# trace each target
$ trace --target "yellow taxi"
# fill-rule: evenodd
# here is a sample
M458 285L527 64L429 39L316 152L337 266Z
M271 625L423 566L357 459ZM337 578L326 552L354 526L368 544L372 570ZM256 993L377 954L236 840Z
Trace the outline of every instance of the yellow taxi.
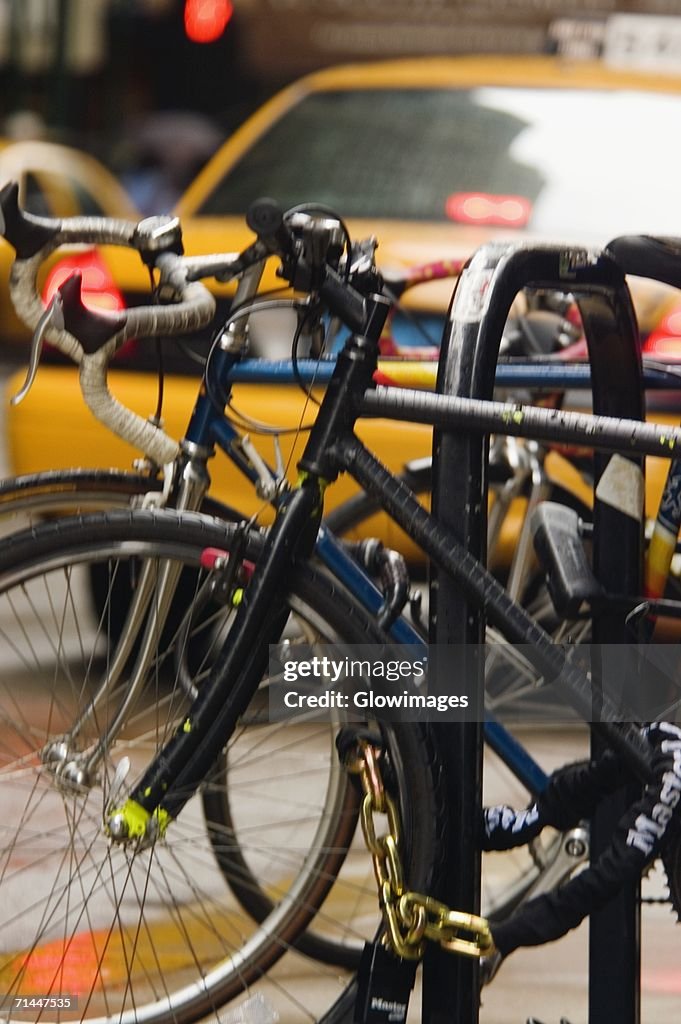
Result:
M681 110L681 79L550 57L490 57L422 58L334 68L312 74L278 93L240 127L212 158L176 206L183 223L186 253L237 251L253 240L243 218L249 203L263 194L276 198L285 209L302 204L322 204L343 216L354 239L374 234L379 238L378 265L397 273L422 263L466 256L490 238L530 238L603 245L612 237L629 231L681 235L681 213L677 198L676 124ZM65 369L43 368L32 395L9 415L10 461L14 473L68 464L129 465L133 453L108 436L99 435L73 393L65 404ZM298 422L298 388L246 385L236 390L235 405L254 417L287 424ZM391 467L429 452L430 438L427 428L369 424L369 440ZM659 325L675 306L675 291L663 286L632 280L643 338L659 342ZM149 278L134 254L108 249L102 255L113 278L130 302L140 302ZM449 281L414 290L414 313L436 340L453 287ZM182 431L198 384L197 377L181 373L170 380L165 412L170 431ZM155 384L133 366L115 373L115 394L141 411L153 409ZM252 512L257 501L222 458L213 467L215 491L229 502ZM331 490L330 505L349 493L342 487ZM229 303L229 288L215 286L221 302Z
M491 238L524 236L599 245L626 231L674 232L674 177L670 166L671 124L681 102L681 78L617 70L596 62L582 63L554 57L479 57L401 60L328 69L303 78L276 95L242 125L206 165L175 208L184 225L185 246L188 253L239 250L252 240L243 218L249 203L263 194L276 198L285 209L303 203L320 203L331 207L347 221L353 237L378 236L380 266L394 270L454 256L467 256L482 242ZM106 258L126 292L147 287L136 257L113 251ZM419 296L418 305L441 309L452 293L447 282ZM641 307L646 330L649 305Z
M9 142L3 139L0 143L0 187L11 181L18 182L20 202L23 208L35 214L57 217L82 215L112 216L135 220L139 215L133 203L113 174L91 155L70 147L44 141L29 141ZM28 343L30 337L25 326L16 316L9 297L7 284L14 251L4 240L0 238L0 347L10 343ZM101 259L93 252L86 261L84 252L78 257L82 265L88 267L88 283L98 290L100 302L108 300L107 305L123 304L119 293L107 280L108 293L103 284L108 277L107 270ZM93 281L97 265L99 269L96 286Z

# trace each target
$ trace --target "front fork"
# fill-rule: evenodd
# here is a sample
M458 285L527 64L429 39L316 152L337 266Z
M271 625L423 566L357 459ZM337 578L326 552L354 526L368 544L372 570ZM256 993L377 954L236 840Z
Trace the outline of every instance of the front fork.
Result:
M278 641L287 619L286 595L295 566L312 555L323 510L323 494L326 482L338 475L326 453L332 439L355 426L356 395L362 395L371 382L378 354L377 340L388 305L380 296L375 299L379 311L369 318L371 336L353 336L340 354L322 406L299 463L300 477L297 487L284 497L249 585L240 604L227 643L219 653L210 676L193 703L185 720L152 762L123 805L111 809L104 824L115 840L148 839L164 832L170 820L177 816L213 765L257 689L267 665L270 645Z
M103 678L92 697L68 733L47 745L42 752L42 760L65 787L88 788L95 784L100 766L125 724L147 682L149 669L157 655L159 641L168 616L182 566L172 559L147 560L140 562L139 573L120 637ZM212 452L198 450L194 445L192 450L185 448L183 459L178 463L178 493L173 507L184 512L199 509L209 485L206 462ZM80 749L79 740L98 720L105 723L94 746L84 750ZM121 694L113 714L105 713L117 691ZM126 669L137 644L137 649L133 663L126 675Z
M182 567L174 560L142 561L131 603L111 662L100 685L68 733L48 744L42 751L42 760L63 786L77 790L88 788L96 783L100 765L111 749L145 686L172 603ZM215 413L212 400L202 391L193 412L187 435L181 443L181 454L167 479L175 491L172 507L178 511L198 511L211 484L207 464L214 453L213 443L205 444L198 441L210 436L210 422ZM229 371L240 359L247 341L247 320L235 319L224 333L214 361L216 378L229 383ZM236 307L248 303L256 293L265 265L261 260L241 277L234 301ZM106 722L94 747L80 750L79 739L99 717ZM118 689L122 694L113 716L100 713ZM178 667L178 677L188 693L194 695L181 663ZM139 649L126 677L126 668L137 643Z

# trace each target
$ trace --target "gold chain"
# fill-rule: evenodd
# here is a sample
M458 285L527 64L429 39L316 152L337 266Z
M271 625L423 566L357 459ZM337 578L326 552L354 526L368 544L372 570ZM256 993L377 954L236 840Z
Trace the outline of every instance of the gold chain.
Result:
M405 889L404 873L399 849L401 837L400 819L397 805L385 788L379 763L382 750L359 738L355 760L346 764L347 770L359 775L364 793L360 817L365 842L371 855L379 894L379 901L385 922L387 942L397 956L407 959L420 959L424 956L426 940L435 941L445 950L473 957L487 956L495 950L489 925L486 919L470 914L451 910L441 901ZM386 819L387 828L379 833L377 820L379 815Z

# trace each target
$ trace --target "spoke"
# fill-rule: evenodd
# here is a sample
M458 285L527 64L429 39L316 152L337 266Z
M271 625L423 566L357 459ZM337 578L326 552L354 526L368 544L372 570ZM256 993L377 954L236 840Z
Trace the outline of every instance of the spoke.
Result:
M19 975L28 970L31 957L40 944L49 925L59 927L62 918L58 918L55 923L54 916L58 911L60 904L71 885L71 874L68 879L61 890L55 895L55 887L51 890L50 897L55 902L52 911L48 913L50 905L49 900L45 905L41 921L37 929L35 937L29 949L23 955L24 964ZM67 851L73 847L73 841L65 850L54 874L55 884L62 870L63 865L67 857ZM80 872L80 866L87 855L87 849L80 862L76 862L76 870ZM95 835L90 846L94 845L98 835ZM74 834L70 832L71 838ZM28 910L33 909L29 906Z
M7 871L13 855L19 846L18 839L19 833L28 819L27 814L28 810L32 803L32 799L35 793L38 783L38 776L36 776L34 782L29 798L23 809L22 816L14 833L14 837L9 845L0 876L0 886L6 881L15 877L14 871L7 877ZM44 790L39 799L39 803L44 799L46 792ZM42 835L39 831L34 835ZM32 813L34 815L35 809Z
M0 800L16 810L0 824L0 929L5 939L0 968L1 987L26 990L38 976L50 992L67 990L76 970L82 985L78 1019L132 1023L134 1018L180 1020L201 1003L218 1011L216 991L234 997L252 987L273 993L278 1013L313 1020L294 941L305 920L354 949L378 918L376 892L364 883L368 860L364 850L344 862L344 842L354 822L335 821L331 808L346 798L336 769L332 727L319 722L293 732L287 723L260 723L268 679L231 739L220 774L204 783L218 795L209 831L201 795L196 793L162 839L149 848L111 842L102 824L116 767L129 756L133 781L172 734L188 708L184 672L196 682L209 670L232 625L233 609L202 600L212 581L189 560L180 591L189 611L174 603L159 633L163 644L148 657L140 696L86 788L77 791L41 762L41 749L66 735L80 721L77 755L88 756L125 696L132 666L111 679L119 628L142 566L177 556L175 547L156 546L153 556L93 544L93 556L75 565L48 558L50 570L18 582L2 595L6 614L0 628L12 636L6 651L16 675L0 684ZM272 902L273 909L263 926L251 918L238 901L249 891ZM296 611L287 625L287 636L313 635L306 615ZM96 607L87 588L88 566L98 566ZM319 977L339 985L341 970L327 965ZM102 694L95 713L83 719L83 712L98 689ZM269 969L283 952L294 966ZM230 888L230 857L235 858L234 891ZM225 823L232 811L239 826L234 830ZM9 935L15 936L17 949L6 949ZM154 614L153 598L141 619ZM227 801L222 819L220 797Z
M120 897L116 898L114 888L114 911L113 920L106 934L104 944L97 960L96 971L90 989L83 1012L83 1017L86 1014L94 994L95 980L102 976L102 966L119 917L121 903L132 868L133 859L129 864ZM108 866L111 874L111 851L108 849L104 860L98 873L97 877L104 872L105 866ZM102 884L106 885L106 881Z

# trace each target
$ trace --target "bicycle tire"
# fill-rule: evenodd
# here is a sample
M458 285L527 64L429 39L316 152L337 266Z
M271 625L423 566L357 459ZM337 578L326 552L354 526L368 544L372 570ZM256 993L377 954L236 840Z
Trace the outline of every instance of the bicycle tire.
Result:
M147 494L161 494L162 480L145 474L109 469L65 469L28 474L0 481L0 518L21 517L26 525L33 519L37 522L57 516L87 513L102 510L139 507ZM272 902L251 872L239 849L238 838L234 832L234 841L229 850L220 852L226 880L244 908L259 923L272 911ZM310 930L296 942L300 951L323 962L349 968L358 966L362 944L336 943L317 935ZM234 508L207 495L202 502L202 512L230 522L237 522L243 518ZM106 599L106 580L99 577L99 566L94 565L90 575L90 588L93 599L100 612ZM112 613L111 632L116 633L116 609L125 605L117 599ZM228 814L229 802L225 801L222 813ZM120 629L123 624L122 615L117 623Z
M161 494L162 480L145 474L111 469L84 469L76 468L28 474L0 481L0 516L5 520L21 517L24 526L33 519L37 522L57 516L90 513L99 510L140 507L142 501L148 494ZM272 910L272 902L249 869L238 845L238 838L234 832L234 841L229 850L221 850L221 860L227 880L244 909L258 922L262 922ZM309 931L296 942L300 951L324 962L348 968L357 967L361 953L361 944L335 943ZM207 495L203 500L202 512L230 522L237 522L243 518L234 508ZM90 592L97 608L101 612L106 598L106 580L100 577L100 566L93 565L90 575ZM117 617L117 608L125 607L119 596L112 611L111 631L122 628L123 616ZM229 814L229 802L224 800L223 814ZM227 819L223 827L230 828Z
M258 923L263 923L274 909L274 903L256 876L242 850L229 791L229 773L226 766L220 784L204 791L202 795L207 821L219 822L218 841L215 846L215 856L233 893L244 910ZM312 928L307 928L293 944L297 951L320 962L348 969L357 969L360 962L363 942L335 942L316 933ZM356 814L349 809L346 815L345 841L349 847L357 822ZM224 835L230 836L229 842L224 842Z
M38 520L58 515L71 515L115 508L135 507L147 493L161 493L162 481L146 474L112 469L74 469L49 470L7 478L0 482L0 518L22 516L30 520L34 517ZM202 502L201 511L205 514L219 517L227 521L238 521L243 517L232 507L207 495ZM19 529L28 524L21 523Z
M78 613L77 576L89 562L107 562L118 573L125 561L172 557L196 572L201 551L209 546L230 549L236 528L199 515L143 511L112 513L56 520L8 538L0 555L0 601L4 610L1 628L15 661L7 658L0 688L4 740L0 747L0 798L5 804L0 827L0 899L3 991L12 992L10 973L14 964L14 987L35 983L31 965L37 956L54 967L50 983L42 973L43 986L66 993L66 981L79 977L80 999L77 1019L91 1021L193 1021L249 990L289 1009L305 1000L303 993L284 991L298 974L274 966L279 959L301 956L291 945L312 918L327 925L338 902L341 928L348 929L342 874L320 880L313 877L304 893L311 906L297 906L281 876L281 863L288 872L281 836L291 825L285 822L272 834L274 877L282 896L273 917L288 900L295 906L268 923L256 955L234 966L234 953L226 936L227 925L244 929L246 924L219 918L228 889L209 849L208 829L193 801L170 827L167 842L142 850L108 845L100 825L114 764L126 750L132 761L148 760L145 744L153 747L184 710L171 691L161 689L168 654L164 650L153 667L155 698L132 715L93 785L72 790L48 772L36 751L45 749L47 738L61 735L87 695L87 683L98 661L109 656L102 638L106 615L66 637L49 633ZM410 886L427 889L445 809L439 793L427 729L415 726L382 726L398 788ZM356 603L320 571L309 565L292 584L292 612L313 631L366 643L366 616ZM352 1005L352 981L335 970L327 974L333 990L315 991L308 1014L334 1024L345 1020ZM172 935L174 958L169 965L154 942L159 914ZM242 557L257 558L262 540L250 533ZM364 897L356 875L349 874L356 910ZM165 707L170 722L148 723L144 717ZM200 939L210 939L208 952L198 941L196 917L206 908ZM378 914L372 909L364 935L374 932ZM33 653L27 641L34 630L42 649ZM224 965L222 975L214 963L221 942ZM47 688L47 704L36 700L41 683ZM248 731L245 727L234 737L231 752ZM97 924L102 912L110 919L107 930ZM261 814L253 825L273 827ZM46 827L50 813L58 816L56 827ZM301 822L296 823L295 842L301 845ZM265 779L256 778L258 796L264 791ZM198 820L196 835L182 832ZM33 814L41 810L40 834ZM211 886L218 886L219 900L211 895ZM332 894L319 911L326 890ZM8 620L17 624L10 635ZM197 974L189 983L185 972Z

